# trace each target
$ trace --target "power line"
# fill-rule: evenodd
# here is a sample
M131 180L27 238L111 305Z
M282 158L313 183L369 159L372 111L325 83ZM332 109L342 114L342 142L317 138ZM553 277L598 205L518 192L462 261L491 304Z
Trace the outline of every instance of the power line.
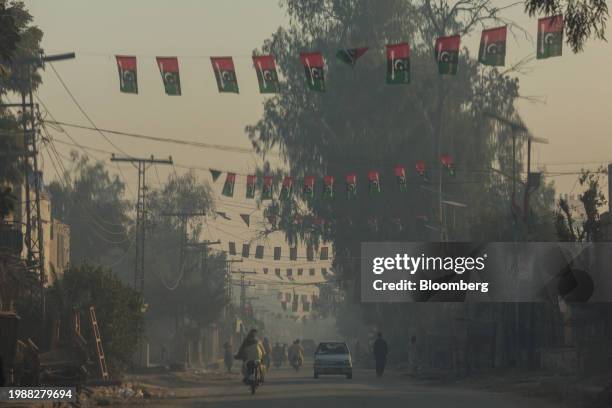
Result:
M94 148L84 146L78 143L76 139L64 128L60 126L61 133L63 133L72 141L74 146L79 147L86 157L89 157L87 150L94 150ZM47 106L38 94L38 93L33 94L37 100L43 107L47 113L54 121L56 120L54 116ZM124 182L129 193L134 200L135 196L128 183L120 167L118 165L117 168L120 175ZM57 142L64 144L70 144L65 142ZM43 129L44 125L45 121L43 121ZM47 135L50 136L47 131Z
M254 174L254 172L241 173L233 171L214 168L210 168L193 165L188 165L176 163L175 162L174 167L192 170L205 171L209 171L212 169L227 173L233 173L237 175L244 176ZM490 168L474 169L465 168L461 166L457 166L457 170L461 171L461 170L475 174L492 174L499 173L494 169ZM577 171L559 172L561 171L549 172L545 171L541 174L552 177L571 175L580 175L582 171ZM76 146L81 147L102 153L114 153L111 151L87 146L80 144L75 144ZM464 181L448 182L444 184L466 184L481 183L483 180L466 180ZM570 165L585 164L593 163L602 165L606 163L595 161L593 162L569 162L564 164ZM54 121L45 121L48 123L66 126L71 126L64 124L66 123L53 120ZM191 143L200 144L197 142L192 142L180 141L179 144L183 144L183 142L191 144ZM61 144L72 145L68 142L58 141ZM168 139L166 142L174 143L175 139ZM551 163L551 165L563 165L563 163L559 162L557 163ZM439 171L436 169L429 169L428 172ZM93 131L95 129L84 127ZM161 142L165 142L164 140L156 140ZM539 163L538 165L546 165L543 163ZM79 125L74 125L72 126L83 127ZM106 130L109 134L111 131ZM162 138L155 138L158 139L164 139Z
M91 130L100 132L141 139L165 143L169 143L209 149L214 149L224 151L240 153L253 153L252 149L222 145L191 141L161 137L146 135L142 134L106 129L62 122L54 120L49 122L58 125L70 127L87 130Z
M124 151L118 146L109 139L95 124L91 118L77 100L67 85L57 71L52 63L49 63L54 73L63 87L79 110L92 126L92 130L96 130L107 142L117 150L127 156L131 156Z

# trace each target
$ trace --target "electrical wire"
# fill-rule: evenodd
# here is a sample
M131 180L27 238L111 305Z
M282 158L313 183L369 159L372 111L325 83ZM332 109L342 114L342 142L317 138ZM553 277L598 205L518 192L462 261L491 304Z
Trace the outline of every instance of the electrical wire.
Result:
M79 102L77 100L72 92L58 72L55 68L53 64L49 62L49 65L62 86L79 110L95 130L112 146L117 150L127 156L133 157L127 153L114 143L98 128Z
M83 145L79 144L75 138L64 128L60 126L60 131L64 134L72 141L73 145L77 147L84 153L85 157L89 157L87 149L91 150L95 149L90 147L85 148ZM120 167L117 164L117 168L122 179L127 189L133 200L135 200L135 196L127 180ZM44 108L46 112L54 121L56 120L54 116L42 99L38 93L34 93L35 97L40 104ZM64 142L62 144L68 144L70 143ZM45 121L42 121L44 127Z
M161 137L147 135L135 133L113 130L74 124L54 120L49 122L57 125L95 131L135 138L147 140L164 143L168 143L202 148L211 149L237 153L253 153L253 149L206 143Z

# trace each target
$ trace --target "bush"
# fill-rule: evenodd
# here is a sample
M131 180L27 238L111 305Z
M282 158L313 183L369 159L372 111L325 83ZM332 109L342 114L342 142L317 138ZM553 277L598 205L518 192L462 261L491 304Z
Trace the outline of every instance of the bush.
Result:
M117 276L107 269L84 264L78 267L71 267L64 275L57 279L49 290L48 301L49 314L63 322L72 322L74 310L81 312L81 332L89 344L93 344L93 333L89 316L89 307L94 305L106 359L110 372L116 375L128 366L142 338L144 329L143 308L142 298L138 292L122 283ZM71 331L72 325L66 323L61 326Z

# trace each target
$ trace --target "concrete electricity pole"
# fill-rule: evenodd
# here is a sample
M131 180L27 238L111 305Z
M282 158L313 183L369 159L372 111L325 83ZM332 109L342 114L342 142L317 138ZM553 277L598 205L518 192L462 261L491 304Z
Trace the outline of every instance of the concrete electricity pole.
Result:
M215 241L211 241L205 240L205 241L194 243L186 243L186 247L200 249L201 252L200 269L202 280L204 281L206 277L206 272L207 254L209 245L217 245L222 243L219 240Z
M247 274L256 274L256 271L236 271L235 273L240 274L240 310L244 313L246 304L247 299L246 292L247 287L254 287L255 285L249 282L244 281Z
M136 227L136 256L134 278L134 287L139 290L141 294L144 294L144 284L145 274L144 270L146 225L146 171L152 164L166 164L173 165L172 157L165 159L155 159L153 155L149 158L121 157L117 157L113 154L110 160L113 162L127 162L133 164L138 170L138 194L136 208L137 212Z

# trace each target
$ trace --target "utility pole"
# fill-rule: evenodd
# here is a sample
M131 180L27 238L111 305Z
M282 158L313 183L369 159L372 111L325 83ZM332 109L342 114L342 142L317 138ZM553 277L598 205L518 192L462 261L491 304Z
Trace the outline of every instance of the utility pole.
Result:
M166 164L173 165L172 157L165 159L155 159L153 155L149 158L121 157L116 157L113 153L110 160L113 162L127 162L133 164L138 170L138 194L136 208L137 212L136 227L136 254L134 278L134 287L144 295L144 270L146 226L146 171L152 164Z
M246 301L248 300L246 295L246 291L248 287L254 287L255 285L249 282L246 282L245 279L246 275L255 274L257 273L254 271L238 271L233 273L240 274L240 309L243 313L245 311Z
M222 243L219 240L215 241L211 241L205 240L205 241L194 243L186 243L187 247L201 249L200 269L202 281L204 282L206 277L207 255L209 245L217 245Z
M231 304L233 296L232 283L231 276L233 272L231 270L231 264L236 263L242 263L243 261L241 258L236 260L226 260L225 289L226 306L225 313L226 317L230 313L228 313L231 308Z
M526 224L527 232L527 241L529 238L528 234L529 230L529 202L531 190L534 188L534 183L532 174L531 169L531 152L532 142L537 143L548 144L548 140L544 138L539 138L528 135L527 168L527 176L524 193L524 197L523 212Z
M179 270L182 271L185 265L185 249L187 245L187 224L190 218L197 217L205 216L207 214L203 212L165 212L160 215L168 217L177 217L180 222L181 234L179 262Z
M25 224L21 213L19 216L20 220L25 226L25 235L26 259L28 268L39 275L41 319L42 319L41 329L44 334L44 325L46 318L46 302L44 289L46 281L44 247L40 201L42 178L38 168L37 147L36 143L39 132L37 126L37 116L35 111L38 107L33 100L33 91L32 74L39 68L44 68L45 62L61 61L75 58L75 53L69 53L50 55L45 55L42 49L37 54L13 60L20 77L20 84L21 104L6 104L2 106L19 106L21 110L21 123L23 134L23 141L24 151L23 158L24 184ZM32 201L32 192L34 196Z

